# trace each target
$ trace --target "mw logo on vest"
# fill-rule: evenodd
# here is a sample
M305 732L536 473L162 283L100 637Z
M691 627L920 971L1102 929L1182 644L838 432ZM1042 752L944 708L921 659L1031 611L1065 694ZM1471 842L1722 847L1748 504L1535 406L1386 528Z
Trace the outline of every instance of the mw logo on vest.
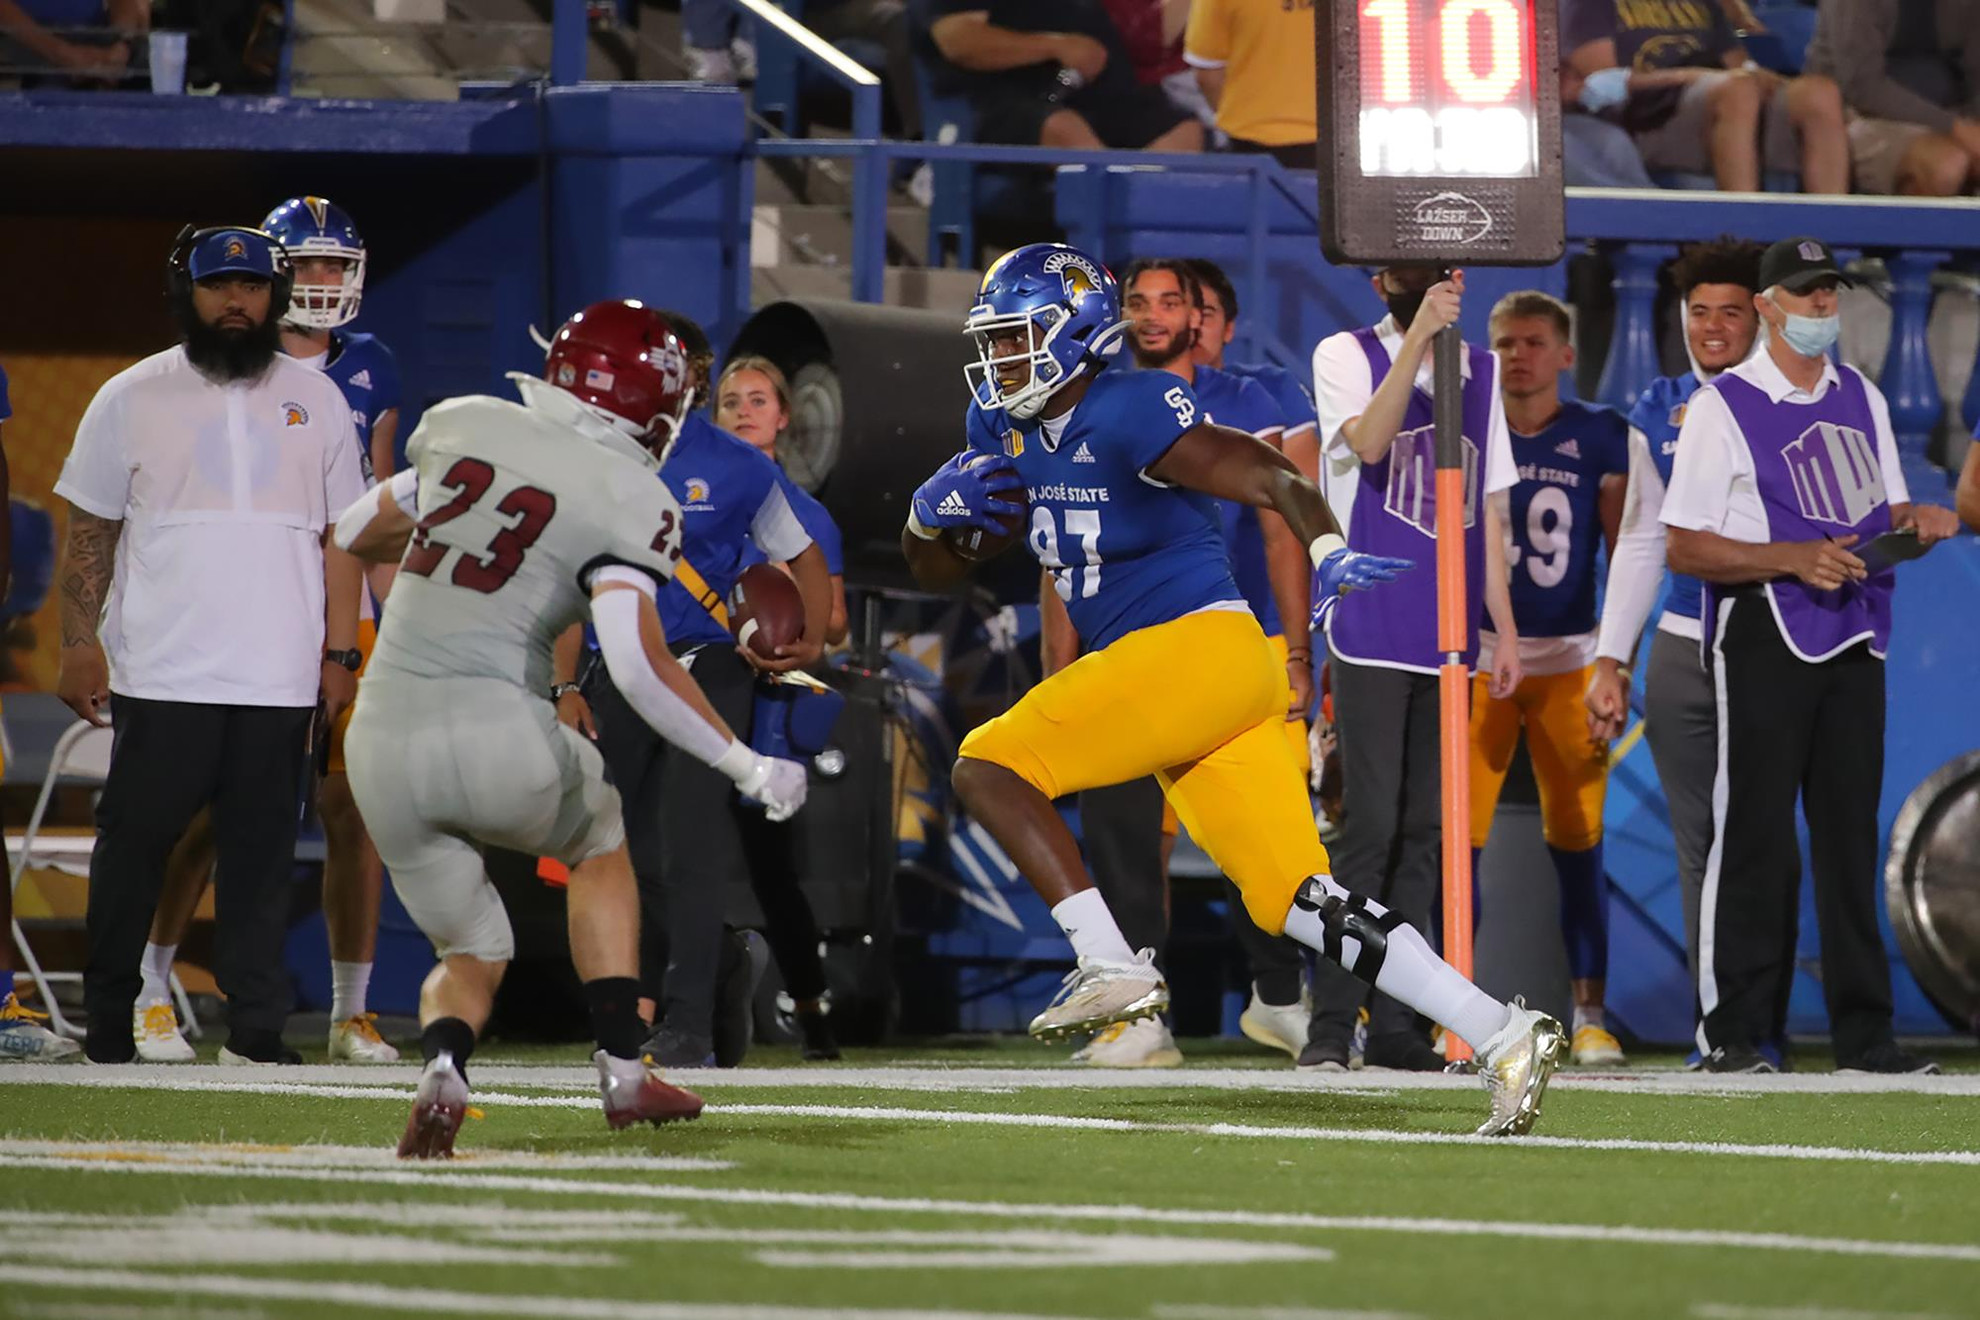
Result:
M1398 433L1388 454L1389 469L1385 499L1385 511L1436 538L1436 478L1434 425ZM1461 457L1465 495L1463 526L1470 529L1475 523L1479 450L1470 437L1461 438Z
M1825 421L1814 424L1784 448L1783 454L1801 514L1811 520L1852 528L1886 499L1886 490L1873 443L1861 430Z

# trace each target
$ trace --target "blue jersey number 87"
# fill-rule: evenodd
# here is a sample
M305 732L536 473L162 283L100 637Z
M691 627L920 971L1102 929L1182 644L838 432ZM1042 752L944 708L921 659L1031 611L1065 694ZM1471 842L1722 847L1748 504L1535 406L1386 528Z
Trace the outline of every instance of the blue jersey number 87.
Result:
M1056 592L1063 601L1096 596L1100 588L1101 558L1099 551L1101 524L1099 511L1094 509L1068 509L1064 511L1064 532L1068 543L1077 538L1079 561L1069 564L1062 557L1060 535L1051 508L1034 504L1029 539L1031 549L1042 566L1051 571Z

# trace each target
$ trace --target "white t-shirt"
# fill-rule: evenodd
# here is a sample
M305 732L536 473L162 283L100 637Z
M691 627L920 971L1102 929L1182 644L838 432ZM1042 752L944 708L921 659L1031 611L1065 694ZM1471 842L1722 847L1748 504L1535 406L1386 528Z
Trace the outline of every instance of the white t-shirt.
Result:
M628 438L614 435L569 395L539 383L526 392L529 406L483 395L453 399L428 410L408 443L409 471L416 473L418 510L426 529L404 555L365 676L368 683L397 675L422 679L496 679L548 699L553 643L571 625L589 617L591 574L606 565L630 565L663 586L681 560L682 511L674 496ZM394 497L403 495L404 476L394 478Z
M1716 390L1708 387L1691 396L1680 431L1672 476L1658 516L1663 526L1713 532L1739 542L1766 543L1772 539L1750 452L1726 403ZM1794 387L1764 349L1726 372L1757 387L1776 403L1813 404L1842 383L1835 363L1827 361L1813 392ZM1893 507L1910 503L1886 401L1875 383L1863 378L1887 499Z
M315 705L319 693L325 618L323 529L364 492L351 411L331 379L280 354L258 381L220 385L207 380L176 346L140 361L105 383L84 414L55 492L89 514L123 522L101 628L114 694L152 700L299 708Z

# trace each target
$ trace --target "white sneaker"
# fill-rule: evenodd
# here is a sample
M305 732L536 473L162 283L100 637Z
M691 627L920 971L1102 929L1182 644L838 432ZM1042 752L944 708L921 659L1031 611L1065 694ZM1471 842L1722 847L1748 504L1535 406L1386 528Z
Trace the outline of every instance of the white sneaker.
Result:
M367 1012L333 1024L329 1031L328 1056L332 1062L342 1061L364 1064L384 1064L399 1061L399 1051L381 1037L376 1028L376 1014Z
M15 994L11 992L0 1003L0 1059L45 1061L74 1055L80 1048L78 1043L50 1030L41 1024L48 1021L48 1015L31 1010L20 1004Z
M1031 1021L1029 1033L1042 1040L1060 1040L1072 1035L1098 1031L1115 1023L1153 1016L1167 1010L1170 995L1161 974L1153 966L1154 950L1142 949L1127 964L1080 957L1074 972L1068 973L1052 1003Z
M1183 1058L1169 1030L1158 1016L1127 1022L1118 1022L1104 1029L1086 1046L1073 1056L1073 1061L1094 1066L1160 1068L1181 1066Z
M1626 1058L1618 1039L1603 1026L1585 1022L1573 1031L1570 1061L1575 1065L1617 1067L1626 1066Z
M173 1004L168 998L136 1004L133 1010L133 1030L138 1057L141 1061L153 1063L186 1063L195 1061L195 1051L181 1032Z
M1548 1015L1527 1009L1521 997L1509 1004L1510 1017L1507 1025L1477 1050L1478 1071L1491 1099L1492 1116L1475 1131L1481 1136L1513 1136L1526 1134L1537 1121L1547 1083L1567 1053L1568 1039L1560 1024Z
M1283 1051L1296 1060L1306 1045L1311 1017L1311 998L1303 989L1299 1000L1292 1005L1278 1006L1265 1004L1254 989L1249 1004L1240 1018L1240 1029L1247 1038L1266 1047Z

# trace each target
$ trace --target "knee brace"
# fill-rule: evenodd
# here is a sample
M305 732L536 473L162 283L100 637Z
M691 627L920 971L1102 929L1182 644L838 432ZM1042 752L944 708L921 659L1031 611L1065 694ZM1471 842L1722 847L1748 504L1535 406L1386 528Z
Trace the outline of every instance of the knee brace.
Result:
M1387 956L1388 933L1405 923L1401 917L1359 894L1350 893L1324 876L1311 876L1302 884L1294 899L1295 906L1318 915L1325 933L1324 955L1373 987Z

